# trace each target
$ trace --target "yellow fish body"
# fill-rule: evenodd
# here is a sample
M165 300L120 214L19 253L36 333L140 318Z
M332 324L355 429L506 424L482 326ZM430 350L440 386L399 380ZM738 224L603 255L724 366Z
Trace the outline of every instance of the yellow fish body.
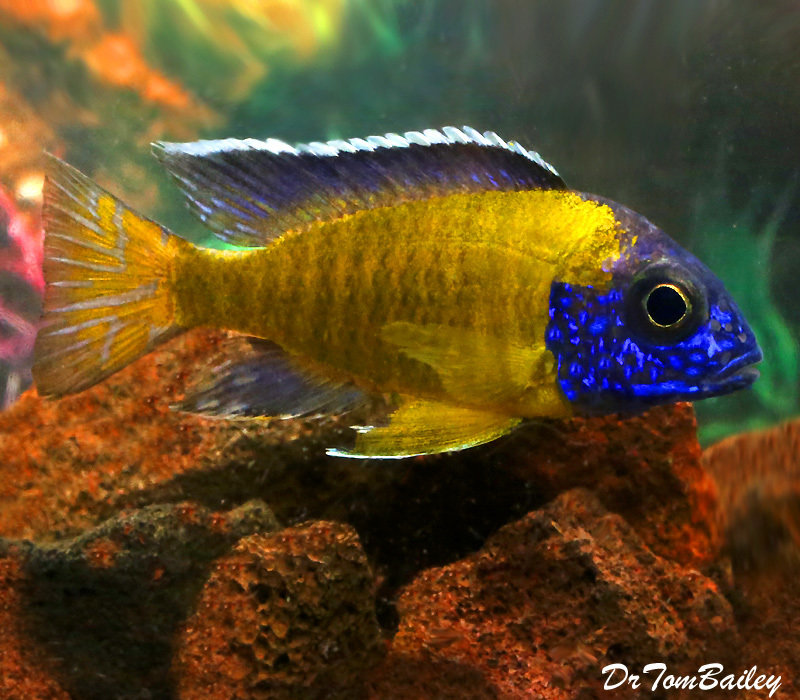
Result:
M465 128L316 144L295 149L277 141L228 141L157 145L157 153L185 191L191 207L220 237L248 248L223 251L197 247L135 213L68 165L56 160L46 186L45 323L37 341L34 375L41 394L59 395L87 388L181 331L201 325L229 329L253 338L249 351L232 357L222 372L184 402L185 409L220 416L288 416L341 412L367 394L393 392L400 402L388 426L360 428L353 451L330 450L344 456L399 457L460 449L491 440L513 429L524 417L566 417L587 402L569 384L574 363L565 360L583 340L555 338L580 323L569 316L577 289L609 294L619 276L628 287L641 267L636 247L640 222L622 207L566 189L553 169L532 152ZM664 247L677 247L649 233L645 268L664 256ZM587 327L609 329L605 312L580 321ZM568 303L552 307L558 290L566 290ZM653 309L663 316L671 310L668 299ZM580 366L600 386L599 370Z

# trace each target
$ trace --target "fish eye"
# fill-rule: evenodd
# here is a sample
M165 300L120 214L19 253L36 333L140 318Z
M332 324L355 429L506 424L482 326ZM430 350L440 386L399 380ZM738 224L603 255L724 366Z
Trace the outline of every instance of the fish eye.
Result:
M645 311L650 322L660 328L673 328L678 326L690 316L692 307L691 302L685 291L675 284L665 282L656 284L646 295L643 301Z
M657 263L646 268L635 277L627 295L625 316L626 324L634 334L647 341L660 346L679 342L688 337L708 318L708 305L702 284L695 280L691 272L673 264Z

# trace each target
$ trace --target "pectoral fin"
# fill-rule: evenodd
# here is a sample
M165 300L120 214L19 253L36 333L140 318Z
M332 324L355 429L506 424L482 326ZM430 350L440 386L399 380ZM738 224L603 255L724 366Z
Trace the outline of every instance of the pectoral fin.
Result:
M472 330L435 324L422 325L406 322L394 322L382 327L381 337L399 348L405 355L429 366L436 371L446 392L454 401L490 406L504 407L507 411L523 415L541 415L556 416L569 415L555 382L555 359L543 344L523 345Z
M328 455L355 458L400 458L461 450L491 441L511 431L522 419L495 413L449 405L431 401L411 399L392 414L389 426L356 428L358 434L354 448L350 450L328 449Z

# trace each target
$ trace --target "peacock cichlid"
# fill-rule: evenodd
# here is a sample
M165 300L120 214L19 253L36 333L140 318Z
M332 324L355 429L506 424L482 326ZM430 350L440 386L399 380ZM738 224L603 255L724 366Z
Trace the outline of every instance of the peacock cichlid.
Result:
M198 247L134 212L69 165L53 158L45 189L45 314L36 343L34 374L39 393L58 396L87 389L182 331L198 326L225 328L248 336L248 343L231 343L226 361L181 404L181 409L221 417L288 417L344 413L372 394L392 394L398 404L387 425L359 427L353 450L328 450L341 456L400 457L464 449L505 435L525 418L636 411L661 403L719 395L750 385L759 374L752 366L762 358L755 337L719 280L702 264L642 216L611 200L567 189L557 172L537 154L490 132L450 128L292 146L277 140L227 140L154 144L154 151L182 189L191 208L218 237L241 248L225 251Z

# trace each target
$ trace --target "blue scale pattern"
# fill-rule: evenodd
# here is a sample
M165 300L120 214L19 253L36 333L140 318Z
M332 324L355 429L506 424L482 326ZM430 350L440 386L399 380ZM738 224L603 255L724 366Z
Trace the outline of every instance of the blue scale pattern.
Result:
M602 292L590 287L554 282L551 287L549 321L546 331L546 346L557 358L559 383L566 397L586 413L638 411L657 404L723 394L749 384L753 378L737 378L736 370L762 358L755 339L735 308L728 304L724 295L709 291L709 318L690 336L672 344L658 345L643 338L637 338L626 325L624 291L618 287Z

